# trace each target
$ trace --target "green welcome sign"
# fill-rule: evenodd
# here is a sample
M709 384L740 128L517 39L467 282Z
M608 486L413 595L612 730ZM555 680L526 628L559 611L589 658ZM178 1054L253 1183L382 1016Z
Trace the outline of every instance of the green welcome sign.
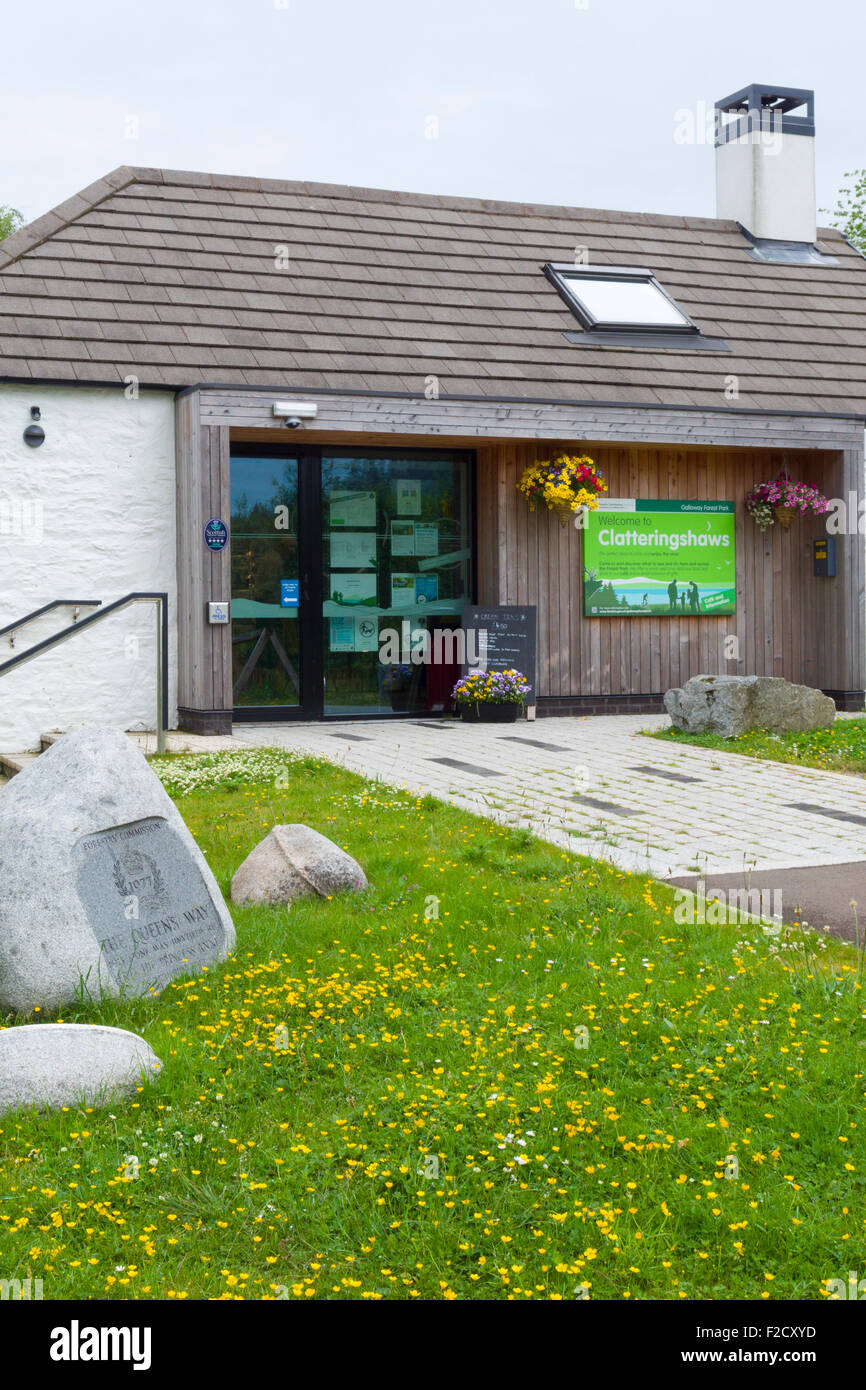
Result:
M586 514L584 533L584 616L693 616L735 613L735 522L733 501L603 499L597 510Z

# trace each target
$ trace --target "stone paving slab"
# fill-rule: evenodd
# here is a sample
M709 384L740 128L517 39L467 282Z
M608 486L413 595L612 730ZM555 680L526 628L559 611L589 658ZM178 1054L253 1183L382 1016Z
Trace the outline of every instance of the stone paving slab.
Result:
M866 825L852 818L866 818L866 779L787 764L761 761L718 750L663 743L644 737L642 731L668 727L667 716L560 717L508 725L465 724L459 721L347 721L336 724L235 725L235 739L263 746L280 746L315 755L385 783L433 795L501 822L525 826L552 842L630 870L664 878L701 872L726 873L866 860Z

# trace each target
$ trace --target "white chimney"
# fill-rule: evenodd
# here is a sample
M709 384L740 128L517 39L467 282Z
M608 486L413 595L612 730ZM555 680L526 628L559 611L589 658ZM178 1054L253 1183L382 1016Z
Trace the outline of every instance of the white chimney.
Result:
M816 237L816 203L814 149L814 91L753 84L716 103L715 130L716 162L716 207L718 218L737 220L754 239L814 244Z

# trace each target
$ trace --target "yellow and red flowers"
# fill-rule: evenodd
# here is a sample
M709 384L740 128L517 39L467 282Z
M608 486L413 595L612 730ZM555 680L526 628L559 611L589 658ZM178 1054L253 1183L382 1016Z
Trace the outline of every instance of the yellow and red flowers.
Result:
M525 467L516 488L529 502L530 511L534 511L540 502L557 512L563 523L573 514L581 510L595 510L598 505L598 495L608 488L590 457L561 454L551 461L540 461Z

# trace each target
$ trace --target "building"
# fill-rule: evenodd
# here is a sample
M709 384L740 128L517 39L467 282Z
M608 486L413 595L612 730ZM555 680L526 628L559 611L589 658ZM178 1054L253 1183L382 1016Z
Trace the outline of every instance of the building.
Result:
M537 713L659 709L663 691L700 672L775 674L827 690L842 708L862 708L864 689L863 441L866 410L866 261L836 230L816 229L812 93L756 85L718 103L716 219L598 211L122 167L0 244L0 536L3 560L0 661L0 747L33 748L42 732L93 720L154 727L156 622L148 606L87 618L132 592L168 594L166 706L170 725L197 732L226 732L234 719L347 717L442 708L455 668L441 663L416 677L378 660L381 628L454 626L465 603L536 605L538 621ZM515 487L523 466L564 453L591 456L606 478L609 498L661 503L728 503L734 598L719 612L696 605L690 573L679 574L666 612L643 594L616 614L592 611L584 579L583 531L527 506ZM817 575L812 543L827 534L820 517L760 532L743 507L750 487L783 471L846 503L848 521L836 538L835 576ZM11 668L8 663L74 623L75 637ZM709 532L713 508L694 509Z

